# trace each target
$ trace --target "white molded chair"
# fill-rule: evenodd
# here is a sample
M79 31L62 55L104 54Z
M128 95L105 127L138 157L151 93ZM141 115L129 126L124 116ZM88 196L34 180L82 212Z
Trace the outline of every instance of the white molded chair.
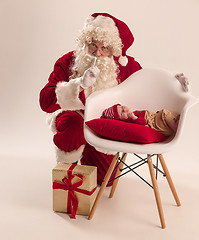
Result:
M165 228L165 221L156 178L154 168L155 167L152 161L152 156L155 154L159 160L172 192L178 206L182 205L181 204L164 160L162 154L171 150L178 141L180 137L188 109L196 103L198 102L198 99L183 91L182 86L175 77L166 71L161 69L142 69L133 74L125 81L119 85L113 88L93 93L87 99L85 109L85 121L100 118L103 110L117 103L128 106L132 110L142 110L146 109L154 112L164 108L180 113L180 118L178 128L174 137L170 138L163 142L158 143L142 144L130 143L111 140L101 137L84 124L84 134L88 143L95 147L117 152L104 179L89 217L91 219L96 209L103 192L108 182L118 160L119 161L116 175L117 179L113 183L113 184L109 198L113 196L121 170L125 163L126 153L141 154L147 154L146 161L143 159L148 164L157 205L162 228ZM120 152L123 153L122 158L120 158Z

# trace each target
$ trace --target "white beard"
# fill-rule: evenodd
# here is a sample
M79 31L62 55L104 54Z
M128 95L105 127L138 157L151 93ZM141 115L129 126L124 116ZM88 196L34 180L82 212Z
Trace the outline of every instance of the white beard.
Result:
M117 77L118 69L113 58L114 57L97 57L96 66L99 68L100 72L95 83L92 86L85 90L85 94L87 98L93 92L98 90L102 90L113 87L117 85L118 85ZM86 70L91 67L91 63L93 62L94 57L87 53L87 51L83 49L82 49L78 51L77 51L74 65L73 65L72 69L73 75L69 78L72 79L83 76L83 75L85 71Z

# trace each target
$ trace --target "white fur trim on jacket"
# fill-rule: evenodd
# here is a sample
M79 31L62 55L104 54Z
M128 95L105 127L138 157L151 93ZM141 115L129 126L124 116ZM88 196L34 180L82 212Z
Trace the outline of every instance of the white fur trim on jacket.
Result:
M82 153L84 149L85 145L81 145L77 150L74 150L70 152L66 152L59 149L60 148L55 147L56 151L56 158L57 162L61 162L70 163L76 162L76 161L81 159L82 157Z
M57 102L63 110L80 110L84 109L84 106L80 99L79 100L80 84L81 78L75 78L77 79L73 79L68 82L58 82L55 91L57 99Z

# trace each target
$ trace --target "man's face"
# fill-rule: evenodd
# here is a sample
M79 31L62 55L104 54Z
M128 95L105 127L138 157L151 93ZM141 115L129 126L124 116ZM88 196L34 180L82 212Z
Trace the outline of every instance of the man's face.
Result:
M91 44L87 44L86 47L89 54L94 56L97 57L101 56L105 57L109 57L112 56L112 52L111 47L107 46L106 48L103 43L103 42L93 40Z

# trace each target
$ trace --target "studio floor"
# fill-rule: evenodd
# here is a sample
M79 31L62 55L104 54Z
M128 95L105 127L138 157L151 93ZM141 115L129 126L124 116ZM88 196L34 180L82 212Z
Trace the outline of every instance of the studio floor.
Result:
M52 168L56 165L53 160L18 158L6 158L0 163L1 173L0 177L1 185L0 212L1 212L0 225L1 238L5 240L38 239L46 239L50 240L59 239L102 239L106 240L119 239L139 239L143 240L158 239L166 240L179 239L183 240L188 239L197 240L199 233L198 221L199 211L198 201L199 195L198 173L193 165L188 171L185 164L178 171L177 164L172 163L173 159L172 154L166 154L167 163L181 201L182 207L177 207L166 181L165 177L159 176L158 181L166 223L166 229L161 229L159 217L154 197L153 190L133 174L129 174L120 179L114 197L110 200L108 196L110 188L106 189L99 205L92 220L88 220L86 216L77 215L76 219L70 219L67 214L53 212L52 207L52 189L51 176ZM147 166L140 171L150 180ZM127 162L134 161L134 156L128 155Z

